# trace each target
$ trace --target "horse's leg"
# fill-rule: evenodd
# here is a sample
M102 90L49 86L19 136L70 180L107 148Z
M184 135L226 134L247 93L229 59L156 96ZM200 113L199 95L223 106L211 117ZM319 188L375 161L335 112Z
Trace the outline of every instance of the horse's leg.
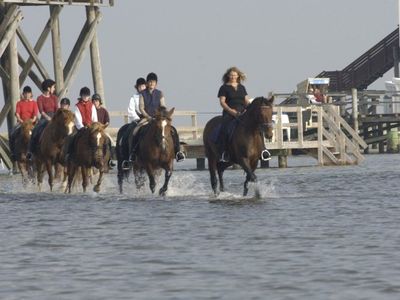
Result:
M124 174L124 170L122 168L122 162L119 158L117 161L117 168L118 172L117 174L119 189L120 194L124 193L123 192L123 186Z
M103 168L100 168L99 171L99 177L97 183L94 187L93 189L96 193L100 192L100 186L102 182L103 178L104 171Z
M76 165L70 162L68 164L67 170L68 176L68 180L67 187L65 191L65 193L71 193L71 190L74 178L76 171Z
M171 168L169 166L165 168L165 178L163 186L160 188L159 193L160 196L165 196L166 191L167 191L170 178L172 174Z
M243 159L240 163L240 164L245 172L246 172L246 181L245 179L244 185L243 196L247 196L248 192L248 182L256 182L257 180L256 175L255 175L253 170L252 169L249 165L248 159Z
M226 169L227 168L231 165L233 165L229 162L218 162L217 165L217 169L219 181L219 188L220 192L224 192L224 187L223 174Z
M216 157L208 157L208 169L209 169L211 185L214 193L214 195L218 195L217 186L218 186L218 182L216 174L217 166Z
M53 170L51 161L48 158L45 163L48 175L48 182L50 187L50 191L53 191Z
M152 168L149 166L147 166L146 169L148 175L149 181L149 185L152 193L156 192L155 191L155 188L156 184L154 174Z
M37 176L38 186L39 192L41 192L43 180L44 174L43 162L41 162L38 158L37 163Z
M26 186L26 175L24 167L22 162L18 160L17 162L17 166L21 174L22 178L22 182L23 186Z
M86 192L86 189L88 185L88 168L87 168L83 166L81 168L82 178L82 182L83 192Z

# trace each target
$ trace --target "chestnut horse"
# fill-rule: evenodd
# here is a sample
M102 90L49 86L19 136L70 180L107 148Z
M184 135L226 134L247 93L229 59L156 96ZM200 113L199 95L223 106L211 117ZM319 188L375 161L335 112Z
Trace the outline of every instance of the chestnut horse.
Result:
M66 191L67 192L71 193L71 188L75 174L80 167L82 175L82 183L83 191L86 192L92 167L99 169L99 177L97 182L93 189L95 192L99 192L103 177L104 172L108 170L108 164L111 154L107 142L107 136L104 130L107 126L95 121L89 128L83 129L79 132L75 138L73 147L74 149L72 157L68 160L68 185Z
M237 124L232 136L227 146L230 157L230 162L219 162L220 154L218 153L217 144L213 140L212 136L217 134L217 130L221 123L222 117L218 116L208 121L204 129L203 139L210 175L211 185L215 195L217 195L217 189L218 181L216 175L218 171L219 185L220 192L224 191L223 173L226 168L234 164L240 165L246 174L246 179L244 183L244 188L243 195L246 196L248 192L248 182L256 182L256 176L254 173L261 155L261 153L264 149L264 137L271 138L273 133L272 112L272 107L274 98L269 99L262 97L258 97L250 104L245 112L237 120ZM258 197L258 190L256 192Z
M164 107L162 107L157 110L155 117L147 126L138 146L136 161L134 163L134 167L135 181L138 188L142 185L142 174L145 169L148 176L151 191L154 193L156 184L155 179L155 175L160 169L164 169L165 173L165 178L163 186L159 189L159 195L163 196L167 193L168 185L173 169L173 164L175 155L172 134L171 118L175 108L173 108L169 111Z
M24 186L27 182L28 177L33 177L32 167L26 156L28 151L28 147L30 139L34 125L31 119L27 119L29 120L24 121L21 125L17 130L15 134L15 157L17 164L22 176L22 179Z
M70 110L59 108L49 123L46 125L40 138L40 144L37 148L37 152L32 154L36 163L37 169L37 175L39 190L41 190L44 174L44 167L45 165L48 175L48 181L51 192L53 189L53 167L59 164L64 164L64 158L63 147L67 136L73 133L74 127L74 115ZM64 172L64 181L67 175Z

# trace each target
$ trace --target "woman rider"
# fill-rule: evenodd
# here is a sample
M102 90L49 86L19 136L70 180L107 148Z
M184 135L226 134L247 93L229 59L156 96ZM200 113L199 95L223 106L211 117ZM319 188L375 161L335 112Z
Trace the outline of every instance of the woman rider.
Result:
M220 161L225 162L230 160L228 152L226 148L228 141L227 127L230 122L241 114L250 103L249 98L245 86L241 84L246 78L245 74L236 67L230 67L224 74L222 78L223 84L219 89L218 96L221 105L223 109L222 122L218 140L218 149L220 156Z

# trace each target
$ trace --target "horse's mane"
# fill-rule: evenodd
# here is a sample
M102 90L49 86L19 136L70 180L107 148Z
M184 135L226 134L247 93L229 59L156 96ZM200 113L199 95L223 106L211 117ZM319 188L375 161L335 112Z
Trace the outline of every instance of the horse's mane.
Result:
M266 105L272 107L274 99L274 97L270 98L260 97L256 97L251 103L248 107L247 110L253 110L251 109L257 108L263 105Z
M100 131L104 131L104 127L103 124L102 124L99 122L95 122L91 124L90 128L90 132Z

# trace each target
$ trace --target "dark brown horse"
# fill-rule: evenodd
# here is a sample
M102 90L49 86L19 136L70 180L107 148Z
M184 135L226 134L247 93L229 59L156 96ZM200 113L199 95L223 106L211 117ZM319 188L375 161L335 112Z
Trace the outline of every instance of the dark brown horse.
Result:
M80 167L82 174L82 183L83 191L86 192L92 167L93 167L99 170L99 177L97 182L93 189L95 192L99 192L103 177L104 172L108 170L108 163L111 154L107 142L107 136L105 132L106 125L104 125L98 122L94 122L89 128L85 129L81 132L78 132L73 145L74 150L73 154L68 163L68 182L67 191L71 194L71 189L75 174Z
M41 190L44 174L44 168L45 166L48 174L48 182L52 191L53 187L53 167L64 163L64 158L63 147L67 136L73 133L74 127L74 114L69 110L59 108L50 122L46 125L40 138L40 145L37 149L37 153L33 153L37 168L37 175L39 190ZM67 175L64 172L64 181Z
M15 134L15 159L22 176L23 184L27 184L28 176L33 177L32 167L26 156L28 151L28 147L30 139L34 125L31 119L27 119L29 120L24 121L21 125L17 130Z
M240 165L246 173L246 179L244 185L243 195L246 196L248 192L248 182L256 182L256 176L254 173L264 148L264 137L271 138L273 133L272 112L273 98L269 99L262 97L258 97L249 105L245 113L238 117L237 121L237 125L231 138L228 144L228 150L231 160L228 162L219 162L219 156L216 143L213 142L211 136L216 133L217 127L221 125L222 116L215 117L206 124L203 135L203 140L205 148L205 153L208 161L211 183L214 194L218 194L217 189L218 181L215 173L218 172L219 182L219 187L220 191L224 191L223 174L226 168L234 164Z
M141 177L144 169L147 173L152 193L154 193L156 184L155 179L155 175L160 169L164 169L165 173L165 178L163 186L159 189L159 195L163 196L167 193L168 185L173 169L173 164L175 155L172 134L171 118L174 111L173 107L169 112L165 107L161 107L156 113L155 119L148 124L144 134L141 139L138 148L136 160L134 163L134 167L135 181L138 188L140 188L142 182Z

